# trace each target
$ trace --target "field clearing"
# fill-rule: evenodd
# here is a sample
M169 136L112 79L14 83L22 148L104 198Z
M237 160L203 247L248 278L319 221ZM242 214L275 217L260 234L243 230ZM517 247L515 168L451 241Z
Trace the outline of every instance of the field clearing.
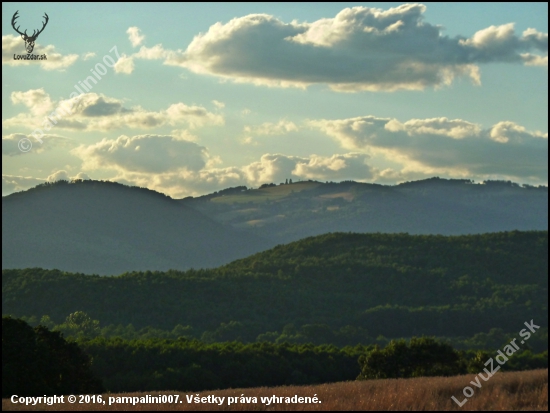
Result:
M346 200L347 201L352 201L356 195L350 192L341 192L339 193L327 194L319 196L319 198L326 199L331 199L342 198Z
M227 204L238 203L249 203L247 202L258 203L268 201L275 201L284 198L294 192L299 192L313 189L320 185L320 183L314 182L299 182L291 184L265 188L247 191L241 194L230 195L217 197L211 199L212 202Z
M103 398L108 402L109 397L138 397L179 394L179 404L114 404L110 406L97 404L65 404L27 406L13 403L7 399L2 400L2 410L252 410L430 410L548 410L548 369L519 372L498 373L486 382L480 380L482 385L480 389L469 383L476 377L472 374L461 376L359 381L307 386L266 387L243 389L230 389L189 393L175 392L153 392L114 394L104 394ZM261 397L270 397L274 395L280 397L311 397L315 395L321 402L316 404L296 404L274 403L267 405L261 402ZM187 403L186 395L205 397L212 396L225 397L223 405ZM241 398L241 394L247 397L257 397L259 403L235 403L227 406L228 397ZM465 386L474 387L474 393L461 408L451 399L451 395L461 402L465 399L463 392Z

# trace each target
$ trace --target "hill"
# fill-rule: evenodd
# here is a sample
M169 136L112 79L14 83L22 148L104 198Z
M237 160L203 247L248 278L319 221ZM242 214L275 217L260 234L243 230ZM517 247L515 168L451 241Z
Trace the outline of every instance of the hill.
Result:
M264 185L258 189L248 189L243 186L227 189L200 197L175 200L156 191L109 182L90 180L42 184L27 191L12 194L2 198L2 269L39 267L66 271L112 275L135 270L159 270L215 267L280 244L331 232L371 232L451 235L518 230L548 230L548 187L520 186L511 182L488 181L483 184L474 184L467 180L432 179L389 186L353 182L325 183L310 181L276 185Z
M455 235L516 230L548 230L548 188L520 185L507 181L487 181L482 184L474 184L468 180L453 180L432 178L390 186L345 181L340 183L307 181L288 184L267 184L258 189L248 189L244 186L228 189L197 198L185 198L179 201L199 211L221 223L255 234L276 243L285 243L330 232L370 232Z
M400 234L331 234L309 238L250 256L215 269L159 272L135 272L113 277L91 276L38 269L2 270L2 313L16 317L49 315L55 323L61 323L71 312L84 311L103 326L132 324L132 328L180 329L185 334L211 342L228 340L333 343L339 345L373 342L380 335L387 337L408 337L422 334L448 337L469 336L496 328L516 334L525 321L534 319L537 325L548 328L548 231L521 232L514 232L461 236L427 236Z
M54 184L43 184L24 192L16 193L2 198L2 268L16 268L39 267L69 271L109 275L135 270L160 270L214 267L267 248L267 244L251 234L242 234L237 230L223 226L193 209L179 203L164 195L144 188L130 187L111 182L91 181L79 181L73 182L59 181Z

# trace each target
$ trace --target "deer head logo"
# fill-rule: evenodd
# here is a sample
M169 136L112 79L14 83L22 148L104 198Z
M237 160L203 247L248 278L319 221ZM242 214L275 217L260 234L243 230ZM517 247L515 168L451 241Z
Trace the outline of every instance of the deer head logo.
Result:
M17 33L21 35L22 38L25 42L25 46L28 54L32 53L34 48L35 42L39 34L43 31L47 24L49 20L48 16L45 12L45 21L43 22L43 26L39 31L33 30L32 36L28 36L26 29L24 33L18 30L20 26L16 27L15 28L16 20L18 17L18 11L16 11L12 18L12 26Z

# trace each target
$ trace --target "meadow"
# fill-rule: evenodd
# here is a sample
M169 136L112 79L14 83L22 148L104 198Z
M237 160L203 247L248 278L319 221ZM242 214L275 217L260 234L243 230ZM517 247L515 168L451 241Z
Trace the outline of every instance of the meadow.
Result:
M548 369L517 372L498 373L486 382L482 382L482 388L475 388L475 392L461 408L450 398L454 396L460 401L464 400L463 390L474 378L473 374L450 377L425 377L409 379L398 379L355 381L309 386L266 387L242 389L230 389L190 393L174 392L155 392L108 394L102 396L107 404L56 404L49 406L43 403L32 406L11 403L10 399L2 399L2 410L9 410L261 410L265 411L272 410L548 410ZM143 397L147 395L179 395L179 403L167 404L114 404L108 406L109 397ZM281 403L262 403L261 397L317 397L320 403L311 404ZM225 398L221 405L213 403L188 403L186 396L208 397L212 395ZM228 406L227 401L230 396L238 400L242 397L250 398L257 397L258 403L234 403Z

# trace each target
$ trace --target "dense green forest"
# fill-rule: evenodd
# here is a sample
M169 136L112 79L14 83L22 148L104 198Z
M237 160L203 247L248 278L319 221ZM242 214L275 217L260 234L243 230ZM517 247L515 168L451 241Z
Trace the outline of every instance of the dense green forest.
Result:
M548 308L548 231L512 232L462 236L415 236L404 234L327 234L280 246L215 269L159 272L136 272L114 277L91 276L36 268L20 270L2 270L2 310L4 315L21 316L36 323L45 315L51 326L63 324L69 315L81 310L98 322L105 336L148 337L156 336L197 338L207 342L232 341L252 342L261 341L348 345L376 343L380 337L393 338L425 335L470 340L477 334L489 335L492 329L503 337L518 333L524 322L533 319L541 328L537 350L547 346Z
M196 340L168 340L156 339L127 341L115 338L97 338L93 340L78 340L79 346L94 359L93 370L97 377L101 377L106 388L111 391L170 390L195 391L213 389L324 383L354 380L361 374L360 356L369 354L376 347L359 345L340 348L331 345L254 343L248 344L233 342L207 344ZM481 371L479 359L486 360L495 355L491 353L470 351L453 351L456 355L456 363L445 375L476 373ZM527 350L512 357L502 369L507 370L516 370L548 368L548 352L536 355ZM431 375L427 372L421 375Z
M33 329L21 320L3 318L3 395L17 394L21 395L64 394L90 391L97 392L102 385L107 391L118 392L164 390L196 391L229 388L325 383L350 380L358 378L404 377L477 373L482 370L484 361L495 356L494 352L472 351L457 351L447 344L428 338L413 338L408 343L402 340L393 341L383 348L376 345L357 345L340 348L333 345L253 343L228 342L208 344L198 340L178 339L150 339L132 340L98 337L92 339L84 337L66 342L55 332L49 332L44 326L35 327L34 334L39 338L33 338ZM548 368L548 351L536 355L526 349L512 355L502 369L509 370ZM55 338L57 352L44 349L42 336ZM38 346L42 352L31 351ZM62 354L74 356L59 358ZM53 364L48 370L41 368ZM32 380L44 376L45 380ZM414 364L406 361L412 357ZM52 388L57 379L60 383ZM79 370L85 374L75 375Z

